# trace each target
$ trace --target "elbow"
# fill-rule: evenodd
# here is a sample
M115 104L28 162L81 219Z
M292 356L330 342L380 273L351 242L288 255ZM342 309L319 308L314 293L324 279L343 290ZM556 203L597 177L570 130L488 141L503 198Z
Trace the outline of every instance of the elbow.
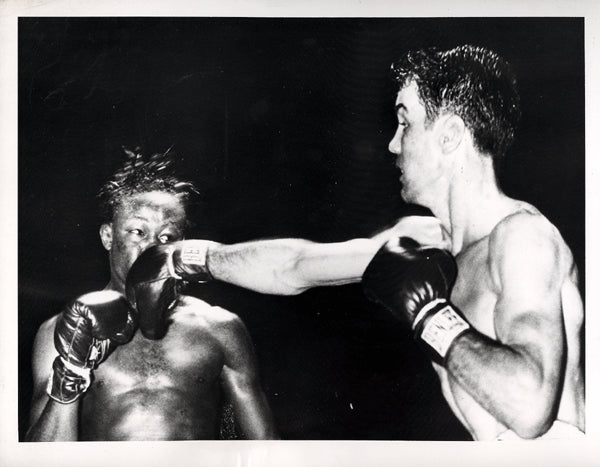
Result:
M284 284L280 292L280 295L290 296L294 296L299 295L309 289L309 287L293 284Z
M509 427L513 431L521 438L526 439L534 439L539 437L546 433L551 427L555 419L556 413L556 401L555 392L551 390L541 390L538 385L537 390L531 391L529 397L524 398L516 415Z
M272 293L276 295L289 296L295 296L301 294L309 288L294 278L294 274L289 271L284 271L281 273L276 272L271 282L275 285L271 290L265 291L268 293Z
M553 358L542 359L528 358L528 354L523 353L525 365L520 367L521 371L516 372L513 377L515 384L512 388L513 400L514 404L511 411L513 415L508 420L507 427L523 439L534 439L543 435L550 429L556 418L559 404L562 384L561 377L561 367L558 363L561 359Z
M531 414L530 416L524 416L519 420L518 420L513 423L512 429L521 439L534 439L538 438L547 432L551 427L554 420L552 416Z
M276 289L278 295L293 296L299 295L307 290L311 287L305 279L302 273L302 257L298 252L294 257L289 259L284 266L280 269L273 271L273 283L277 284Z

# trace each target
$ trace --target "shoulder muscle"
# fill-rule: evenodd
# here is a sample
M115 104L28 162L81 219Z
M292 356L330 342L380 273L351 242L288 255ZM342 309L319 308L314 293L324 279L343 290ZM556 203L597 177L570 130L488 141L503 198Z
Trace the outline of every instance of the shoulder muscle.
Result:
M490 268L498 299L494 315L494 320L498 337L513 338L517 337L526 339L527 330L535 331L549 326L553 328L560 325L561 307L560 288L570 270L571 259L568 250L556 228L543 215L526 213L517 213L506 218L495 228L490 237L489 256Z
M503 290L506 285L511 282L516 282L521 279L530 284L532 281L539 284L560 281L571 269L571 256L558 231L546 218L539 214L517 213L508 217L498 224L490 235L489 250L489 262L494 283L498 290Z

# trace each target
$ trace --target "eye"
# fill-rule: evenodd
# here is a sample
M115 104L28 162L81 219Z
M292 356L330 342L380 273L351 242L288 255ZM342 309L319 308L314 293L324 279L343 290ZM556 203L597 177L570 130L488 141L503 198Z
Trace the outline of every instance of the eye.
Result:
M129 232L130 233L137 236L143 236L144 234L142 230L140 229L130 229Z

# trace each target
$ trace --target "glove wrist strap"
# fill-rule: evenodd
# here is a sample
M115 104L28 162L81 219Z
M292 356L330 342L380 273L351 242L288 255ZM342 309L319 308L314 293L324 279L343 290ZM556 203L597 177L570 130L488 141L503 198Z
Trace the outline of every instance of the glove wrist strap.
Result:
M46 390L49 397L58 402L64 404L74 403L89 387L91 383L91 370L88 368L82 368L72 364L65 360L61 357L57 357L53 364L53 370L50 376Z
M458 310L452 304L445 300L437 300L435 304L427 308L427 309L414 328L415 334L419 341L425 345L427 351L434 360L441 365L445 365L446 357L450 348L456 339L471 328L471 327Z
M176 275L173 258L173 254L169 254L170 263L168 263L169 271L172 275L178 279L191 280L195 282L205 282L214 279L208 267L208 255L209 247L216 243L208 240L190 240L184 242L179 251L178 263L185 272L186 277L182 278L178 273ZM190 269L189 273L185 269Z

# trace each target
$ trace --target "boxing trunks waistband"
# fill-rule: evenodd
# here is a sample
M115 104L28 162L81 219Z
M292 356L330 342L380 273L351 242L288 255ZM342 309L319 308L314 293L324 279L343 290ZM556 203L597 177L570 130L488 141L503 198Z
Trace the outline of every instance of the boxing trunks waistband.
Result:
M541 436L534 439L572 439L584 437L585 433L580 430L575 426L563 421L556 420L548 431ZM510 440L519 440L523 439L511 430L507 430L501 433L495 438L497 441Z

